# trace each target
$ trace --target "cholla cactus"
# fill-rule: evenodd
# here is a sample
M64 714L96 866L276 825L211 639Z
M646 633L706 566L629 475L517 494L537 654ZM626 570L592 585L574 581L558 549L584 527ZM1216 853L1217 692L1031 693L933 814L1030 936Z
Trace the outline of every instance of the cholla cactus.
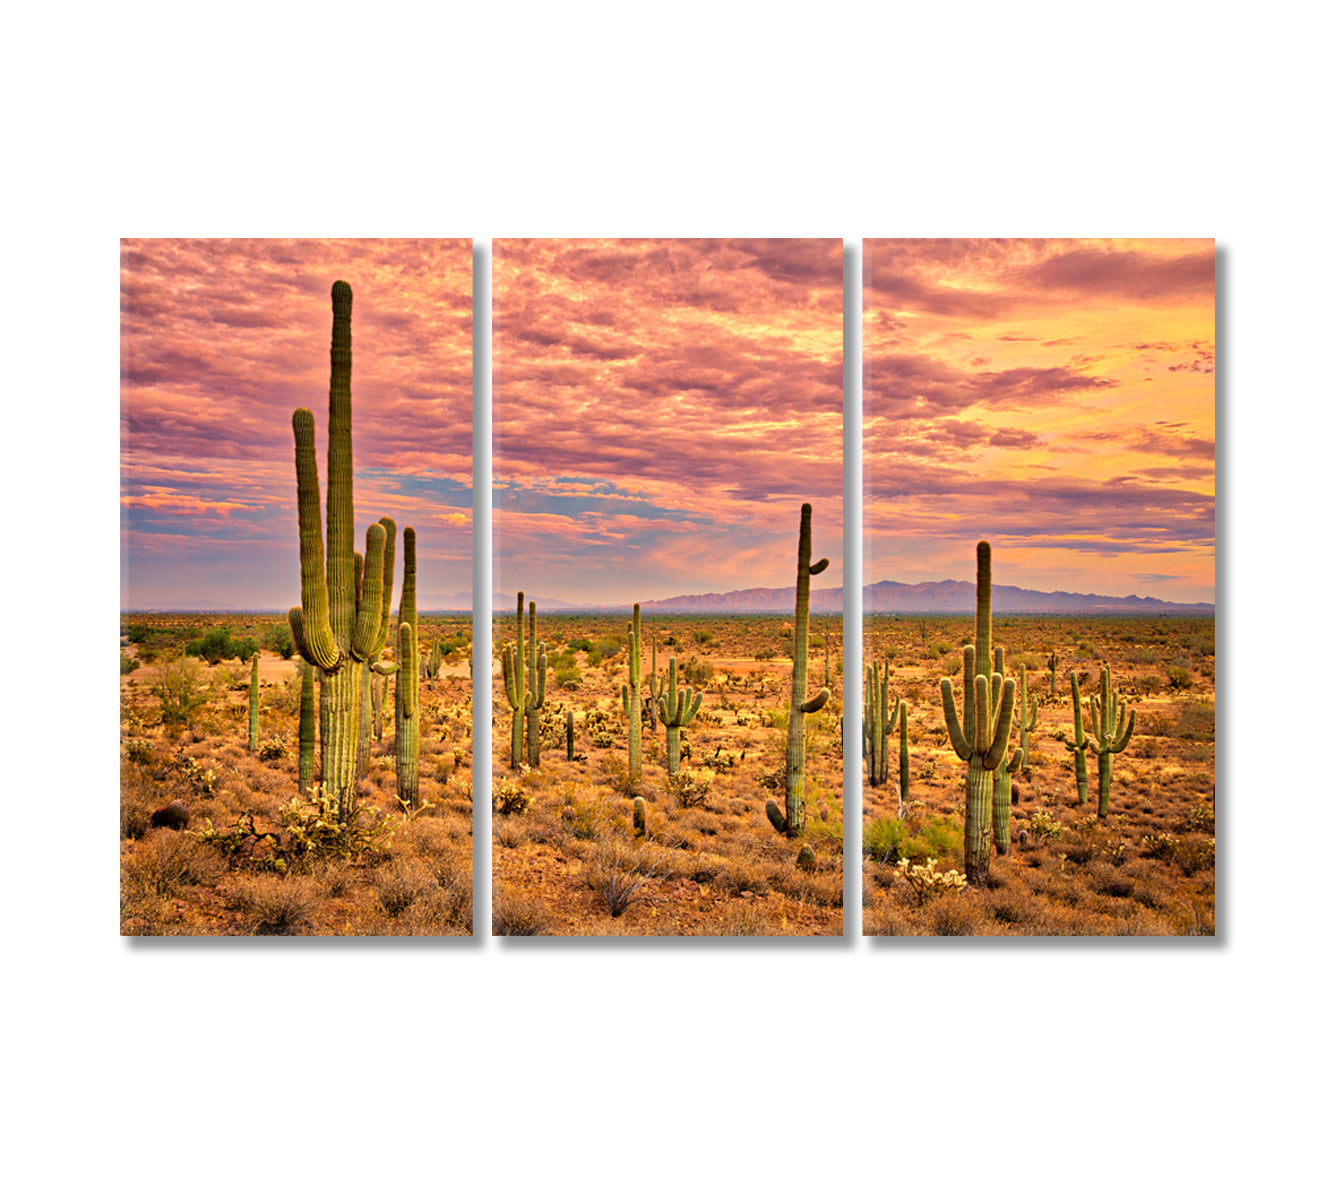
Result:
M367 529L363 571L358 571L353 544L353 484L351 434L351 287L341 280L332 287L333 320L329 398L327 525L327 550L321 530L321 507L313 414L301 407L293 415L298 496L302 603L288 612L296 650L318 669L322 779L342 817L352 810L360 725L360 666L371 658L381 619L386 527L376 523Z
M808 671L810 580L829 566L827 557L811 564L811 536L812 506L808 503L802 505L800 521L793 648L792 687L786 758L785 811L781 813L771 800L766 806L766 814L774 827L790 838L801 837L805 826L805 745L804 726L805 716L822 708L830 698L830 689L824 688L809 700L805 699Z
M666 688L658 702L658 710L666 729L669 777L679 773L681 758L681 730L690 724L699 710L703 696L703 691L696 692L689 688L682 691L677 686L677 660L673 655L669 661L669 668Z
M967 886L967 881L954 869L943 873L935 870L937 859L928 859L925 865L915 865L903 858L896 865L895 874L906 882L912 891L915 903L921 905L936 896L960 892Z

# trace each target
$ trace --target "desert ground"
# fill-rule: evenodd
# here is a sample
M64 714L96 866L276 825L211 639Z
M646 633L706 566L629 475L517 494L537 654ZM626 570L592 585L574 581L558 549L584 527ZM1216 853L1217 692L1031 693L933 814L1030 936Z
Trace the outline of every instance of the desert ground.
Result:
M863 786L863 931L872 935L1208 935L1214 932L1215 837L1214 624L1211 618L995 618L993 642L1007 650L1006 674L1017 679L1026 666L1028 697L1038 705L1028 767L1017 775L1011 851L992 855L987 887L957 887L912 871L934 859L933 875L962 874L965 766L950 746L938 680L949 675L961 687L963 645L973 640L972 618L869 617L864 626L863 661L889 667L891 697L908 701L910 783L906 805L899 792L899 731L890 738L889 779L879 787ZM1111 665L1112 684L1136 715L1131 741L1114 759L1108 816L1098 820L1098 762L1089 751L1089 799L1079 804L1074 769L1071 670L1079 679L1088 734L1088 698L1098 691L1101 665ZM1047 661L1054 651L1058 659L1054 690Z
M628 615L539 613L536 633L547 654L545 703L540 711L540 766L511 767L511 710L501 672L500 653L515 641L515 614L495 616L493 628L493 932L502 935L840 935L843 897L841 620L816 615L810 622L809 691L814 694L828 679L832 700L806 719L808 819L804 835L792 841L776 831L764 813L768 800L782 806L792 661L792 617L643 615L642 674L649 676L655 639L657 676L664 678L675 655L679 688L704 691L698 714L682 733L681 772L669 780L664 723L642 720L642 774L631 778L621 686L628 681ZM636 837L635 799L643 801L644 831ZM567 753L567 714L573 714L573 758ZM798 867L798 855L808 843L815 858Z
M344 828L331 829L315 802L298 798L297 761L300 678L296 657L282 657L284 618L267 614L123 614L121 644L121 932L134 935L456 935L470 933L472 900L470 616L420 617L422 652L433 643L447 648L437 678L421 683L420 805L409 813L396 800L393 684L383 702L383 736L371 740L368 771L357 787L358 816ZM250 663L234 656L212 663L184 652L192 642L223 629L238 643L252 637L261 647L258 751L248 751ZM185 807L186 821L154 826L154 814L175 804Z

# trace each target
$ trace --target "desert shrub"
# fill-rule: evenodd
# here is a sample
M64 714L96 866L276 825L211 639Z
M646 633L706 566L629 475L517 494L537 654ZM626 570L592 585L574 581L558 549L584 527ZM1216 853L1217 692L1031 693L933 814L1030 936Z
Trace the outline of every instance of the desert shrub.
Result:
M206 671L199 663L188 658L176 658L163 661L155 668L149 689L161 706L161 720L169 727L193 726L200 711L208 702L211 692L211 682Z
M375 874L373 884L378 902L385 912L395 917L406 911L421 898L434 890L437 886L436 877L415 863L393 862L379 869Z
M157 831L137 843L123 861L122 874L126 890L153 893L162 896L171 896L179 886L197 885L211 882L216 875L219 864L216 856L201 846L189 834L166 829Z
M125 652L121 650L120 659L120 675L127 675L136 669L140 664L138 660L132 657Z
M709 794L714 778L713 772L706 770L695 771L688 769L681 769L676 776L668 776L667 789L675 798L679 807L684 809L695 807L702 804Z
M320 898L319 888L313 881L300 877L281 878L270 876L244 880L235 889L230 898L231 905L251 918L253 932L257 934L277 934L288 933L307 924L317 908Z
M945 896L930 908L932 931L938 936L965 936L975 933L977 926L977 919L975 914L968 906L961 896Z
M1152 712L1144 715L1142 720L1137 718L1136 732L1142 735L1153 737L1160 737L1169 735L1172 731L1175 723L1168 714L1161 712Z
M190 790L197 798L207 798L215 795L217 784L217 775L213 767L202 764L194 757L179 752L173 756L170 766L172 771Z
M289 623L281 622L272 625L266 639L266 646L284 660L290 659L295 650Z
M619 917L634 904L645 899L644 891L651 882L662 875L666 859L666 852L648 846L632 847L616 841L602 843L597 849L587 875L587 884L606 905L611 917Z
M1184 690L1190 688L1194 679L1188 666L1175 662L1166 666L1166 671L1169 690Z
M574 690L579 687L581 676L578 666L572 664L557 668L555 674L555 683L557 687L565 689Z
M593 650L599 656L599 660L616 656L621 648L621 640L620 636L600 637L594 645Z
M1215 737L1215 715L1213 706L1208 704L1184 704L1180 710L1173 734L1180 739L1190 741L1213 742Z
M710 630L693 630L694 641L702 645L706 645L713 641L714 635Z
M505 894L498 894L493 898L492 915L492 933L496 936L538 936L551 933L551 919L549 913L539 902L528 897Z
M961 891L967 886L964 878L956 869L941 873L935 870L937 860L931 857L925 864L915 865L906 859L900 860L895 870L897 877L907 883L912 894L913 902L919 906L939 896Z
M145 765L152 762L154 756L152 742L143 738L129 738L123 744L123 748L127 762L140 765Z
M1210 803L1201 803L1192 808L1184 824L1185 831L1194 832L1214 833L1215 827L1215 812L1214 805Z
M492 795L492 811L508 816L522 814L528 807L531 802L531 797L516 780L493 780Z
M697 660L693 655L685 660L684 664L679 664L679 668L687 685L699 685L706 684L712 680L714 673L714 668L709 662Z
M188 642L186 646L186 655L201 658L211 664L216 664L226 659L235 659L246 660L259 651L259 645L255 638L233 639L227 628L216 628L208 631L200 638Z

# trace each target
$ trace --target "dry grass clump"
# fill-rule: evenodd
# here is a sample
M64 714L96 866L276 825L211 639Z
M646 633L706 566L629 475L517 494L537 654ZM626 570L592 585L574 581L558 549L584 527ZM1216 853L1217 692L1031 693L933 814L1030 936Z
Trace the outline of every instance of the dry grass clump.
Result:
M497 936L538 936L553 932L550 913L539 901L531 897L498 893L493 897L492 914L492 933Z
M250 920L249 932L260 935L288 935L310 931L311 922L321 900L321 889L313 880L298 876L285 877L270 875L262 875L240 880L231 890L229 904Z

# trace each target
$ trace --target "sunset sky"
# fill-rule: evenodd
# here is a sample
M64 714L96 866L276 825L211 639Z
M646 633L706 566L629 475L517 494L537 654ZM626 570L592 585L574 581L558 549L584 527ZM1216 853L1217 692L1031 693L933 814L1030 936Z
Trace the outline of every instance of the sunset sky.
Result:
M821 586L842 583L842 244L840 240L499 240L493 243L494 590L592 604L625 604L699 592L793 585L801 503L813 504L814 556L832 560Z
M1214 248L1212 240L867 240L864 244L864 582L973 579L977 540L993 543L993 582L1029 588L1213 602L1215 577Z
M357 545L363 547L365 526L387 515L400 527L394 605L401 580L401 529L412 524L417 532L419 605L432 608L441 596L471 591L472 525L472 279L471 240L127 240L121 242L121 315L122 607L285 609L301 599L291 412L302 405L314 412L322 498L325 491L332 283L343 278L353 287L352 425Z

